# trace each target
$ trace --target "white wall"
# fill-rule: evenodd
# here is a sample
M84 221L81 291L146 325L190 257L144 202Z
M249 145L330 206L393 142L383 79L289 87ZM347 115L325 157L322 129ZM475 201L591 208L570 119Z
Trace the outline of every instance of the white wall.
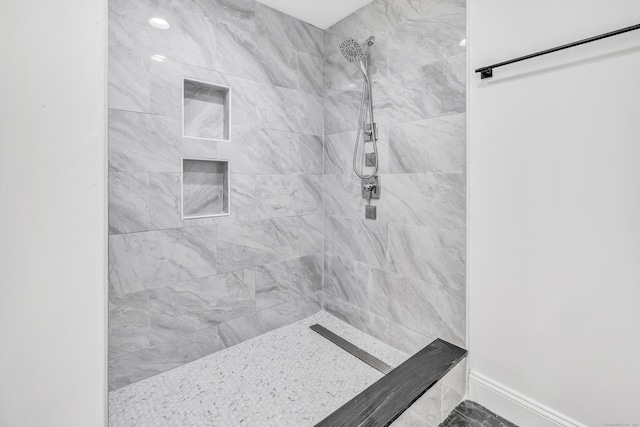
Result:
M105 419L105 292L105 188L106 0L63 0L55 1L0 1L0 425L16 427L43 426L102 426Z
M530 61L494 70L494 79L483 81L470 71L470 231L469 254L471 396L523 425L543 425L495 393L503 385L503 396L524 398L564 417L589 426L601 426L607 423L640 423L640 371L637 364L640 351L640 30L624 35ZM638 23L640 4L637 0L543 0L532 2L505 0L469 1L469 69Z

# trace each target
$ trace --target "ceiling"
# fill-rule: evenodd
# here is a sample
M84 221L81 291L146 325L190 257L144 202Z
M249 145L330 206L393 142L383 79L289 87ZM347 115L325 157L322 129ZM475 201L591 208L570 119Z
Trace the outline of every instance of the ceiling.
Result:
M373 0L256 0L261 3L304 21L322 29L326 29L365 5Z

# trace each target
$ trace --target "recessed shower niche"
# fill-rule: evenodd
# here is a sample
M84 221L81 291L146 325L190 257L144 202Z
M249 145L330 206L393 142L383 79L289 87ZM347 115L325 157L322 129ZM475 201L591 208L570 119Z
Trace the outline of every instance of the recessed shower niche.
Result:
M229 205L230 183L229 164L228 160L201 159L195 158L182 158L181 184L182 192L182 219L190 219L223 216L229 215Z
M183 77L183 137L211 140L230 141L230 113L231 91L229 87Z

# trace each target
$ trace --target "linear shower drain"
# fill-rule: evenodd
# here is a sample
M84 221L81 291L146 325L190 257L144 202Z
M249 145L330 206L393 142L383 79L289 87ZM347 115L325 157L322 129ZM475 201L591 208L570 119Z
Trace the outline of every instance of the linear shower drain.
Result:
M329 330L318 324L314 324L309 328L322 336L357 358L386 375L394 369L394 368L379 359Z

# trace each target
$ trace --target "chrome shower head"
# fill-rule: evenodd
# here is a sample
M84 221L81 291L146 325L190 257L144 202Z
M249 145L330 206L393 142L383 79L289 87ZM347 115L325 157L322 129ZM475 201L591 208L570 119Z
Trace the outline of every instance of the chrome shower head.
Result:
M343 56L350 62L356 62L361 59L365 56L366 48L362 46L359 42L352 38L349 38L342 42L340 46L340 50Z
M343 41L340 46L340 50L343 56L350 62L357 62L365 78L368 79L368 72L366 58L366 50L375 43L375 36L371 36L362 44L353 38L349 38Z

